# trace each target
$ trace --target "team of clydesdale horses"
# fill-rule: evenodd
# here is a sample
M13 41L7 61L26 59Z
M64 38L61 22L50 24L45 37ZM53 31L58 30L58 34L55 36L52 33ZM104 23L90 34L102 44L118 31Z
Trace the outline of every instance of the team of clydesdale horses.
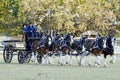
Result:
M62 37L58 34L57 34L53 36L49 35L45 35L43 32L40 37L41 38L40 40L36 40L32 43L31 47L32 51L33 51L31 60L33 60L36 62L34 63L47 64L54 64L54 57L57 56L58 58L58 63L62 65L67 65L65 64L72 65L72 56L80 56L80 60L79 58L78 63L80 66L84 66L84 58L86 55L89 66L91 66L91 64L90 60L89 55L93 55L95 56L95 60L94 65L96 66L100 66L100 57L102 53L104 56L104 66L106 67L108 66L106 62L107 55L110 55L112 58L111 63L114 63L116 58L114 54L114 48L115 38L111 36L108 35L104 37L100 37L95 39L89 39L85 36L82 34L79 40L74 40L74 38L72 34L69 34L65 35ZM49 55L49 59L48 57Z

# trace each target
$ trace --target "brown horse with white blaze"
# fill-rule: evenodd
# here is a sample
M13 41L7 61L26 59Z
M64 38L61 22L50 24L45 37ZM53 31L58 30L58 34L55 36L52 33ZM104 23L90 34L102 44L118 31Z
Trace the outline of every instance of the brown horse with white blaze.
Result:
M62 42L62 44L60 48L59 61L60 64L63 65L69 64L69 65L73 64L71 62L71 46L74 40L73 39L73 35L70 34L66 35L66 38L65 36ZM62 63L62 56L65 55L65 58Z
M52 43L52 39L51 36L47 35L47 36L43 38L39 41L34 41L32 45L32 49L37 49L37 57L36 58L38 59L35 59L36 64L37 62L41 64L45 64L43 63L48 64L49 63L48 58L48 52L47 54L49 47L50 47Z
M103 50L106 46L106 38L104 37L99 37L97 41L97 46L95 40L91 39L90 41L90 39L86 39L84 43L85 51L85 53L89 53L90 54L95 55L96 58L95 59L94 65L97 66L101 65L100 64L100 56ZM81 56L81 57L80 61L81 59L80 65L83 66L84 64L85 63L81 61L85 61L83 59L84 56ZM90 60L89 61L89 65L91 65Z

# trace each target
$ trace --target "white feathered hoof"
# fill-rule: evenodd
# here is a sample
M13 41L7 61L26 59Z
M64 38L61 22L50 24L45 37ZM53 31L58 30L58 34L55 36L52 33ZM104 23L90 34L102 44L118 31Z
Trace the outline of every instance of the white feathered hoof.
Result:
M100 66L101 65L95 64L94 66L99 68Z
M111 60L110 63L112 64L116 63L115 62Z
M70 67L72 64L69 64Z
M32 59L31 62L34 62Z
M79 63L79 66L84 67L84 64L83 63Z
M79 66L81 66L81 63L78 63Z
M61 64L61 66L65 66L65 64Z
M84 67L84 65L79 65L82 67Z
M105 65L103 66L107 68L108 66L109 65Z
M59 60L58 63L59 64L60 64Z
M31 62L35 62L35 59L31 59Z
M91 67L91 64L88 64L89 67Z

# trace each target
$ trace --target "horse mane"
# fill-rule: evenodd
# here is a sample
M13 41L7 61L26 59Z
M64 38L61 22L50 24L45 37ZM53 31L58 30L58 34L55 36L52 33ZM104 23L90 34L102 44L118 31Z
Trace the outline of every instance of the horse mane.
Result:
M113 48L112 43L112 39L111 41L112 37L110 35L107 39L107 43L106 43L109 48Z

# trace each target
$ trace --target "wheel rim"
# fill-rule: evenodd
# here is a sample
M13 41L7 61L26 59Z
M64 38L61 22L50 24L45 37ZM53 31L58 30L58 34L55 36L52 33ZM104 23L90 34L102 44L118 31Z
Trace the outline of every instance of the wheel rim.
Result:
M25 63L24 62L24 53L20 51L18 54L18 62L21 64Z
M10 63L12 61L13 53L13 49L9 47L7 47L4 49L3 56L5 63Z
M31 54L30 53L26 53L25 56L25 63L29 63L31 58Z

